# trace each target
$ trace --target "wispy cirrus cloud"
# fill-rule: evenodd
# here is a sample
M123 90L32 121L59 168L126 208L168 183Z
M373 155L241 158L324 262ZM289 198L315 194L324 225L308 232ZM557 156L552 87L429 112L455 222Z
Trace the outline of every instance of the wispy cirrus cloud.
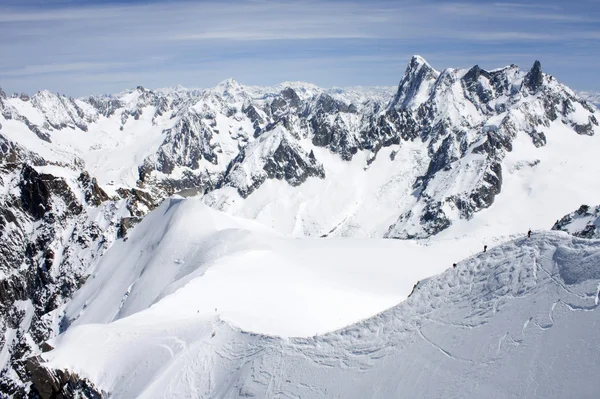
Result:
M9 70L0 70L0 76L18 76L39 75L57 73L62 73L79 71L102 70L108 70L130 66L135 64L118 62L74 62L72 63L36 65L27 65L20 68Z
M595 54L599 54L600 3L589 0L573 1L567 8L562 1L531 2L468 0L451 2L438 0L376 0L369 2L354 0L243 1L219 2L163 1L145 2L112 0L112 3L73 0L57 2L7 0L0 7L0 84L8 90L29 91L47 88L75 94L116 91L127 85L169 86L179 83L190 86L210 86L227 77L237 78L249 84L274 84L277 80L311 80L318 84L332 86L375 84L385 85L396 84L411 53L419 53L438 62L439 67L455 66L495 59L502 65L519 61L528 64L537 57L569 83L569 79L576 85L593 78L585 72L599 66ZM558 61L565 57L582 60L580 65L571 68Z

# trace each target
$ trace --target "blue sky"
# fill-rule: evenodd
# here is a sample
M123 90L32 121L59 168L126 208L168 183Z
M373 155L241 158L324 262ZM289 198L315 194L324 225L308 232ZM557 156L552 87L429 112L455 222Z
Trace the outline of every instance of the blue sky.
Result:
M308 81L325 87L361 85L397 85L412 54L420 54L439 70L449 67L469 67L477 63L484 68L495 68L514 63L525 69L539 59L544 70L576 90L600 90L600 0L495 1L385 0L361 1L344 0L306 1L301 0L167 1L0 0L0 86L7 92L33 92L44 89L75 96L116 92L139 85L151 88L181 85L188 87L210 87L230 77L244 84L269 85L288 80Z

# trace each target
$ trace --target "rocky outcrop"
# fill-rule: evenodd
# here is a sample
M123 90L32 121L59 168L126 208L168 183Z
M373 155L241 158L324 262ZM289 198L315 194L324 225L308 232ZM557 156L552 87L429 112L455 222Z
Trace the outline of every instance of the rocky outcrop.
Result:
M26 369L31 376L31 381L33 385L33 393L38 395L40 399L100 399L109 397L106 393L98 391L89 380L67 370L51 370L44 366L42 357L37 356L27 359L26 365Z
M523 85L533 93L537 92L542 86L544 81L544 78L541 67L541 63L536 59L532 68L526 75L523 81Z
M552 226L552 230L563 231L580 238L595 239L600 239L600 206L593 207L586 205L582 205L579 209L571 213L566 215L559 220Z
M238 192L243 198L247 197L268 179L275 179L282 180L293 186L298 186L304 182L310 177L325 178L325 172L322 164L318 162L312 151L308 154L303 150L285 130L280 129L261 136L258 140L242 151L231 163L218 187L230 186L236 188Z
M39 156L0 136L0 184L4 193L0 198L0 345L8 350L7 363L1 365L0 376L0 392L17 398L30 396L28 381L32 378L26 367L25 359L40 349L39 345L61 330L59 313L62 306L87 279L89 266L110 247L116 238L117 222L121 213L116 205L97 184L96 180L84 171L70 179L42 172L47 162ZM88 212L93 208L98 208L98 212Z
M105 191L99 186L97 180L90 176L88 172L84 171L80 175L78 179L84 190L85 196L85 201L90 205L98 207L104 202L109 200L109 198Z

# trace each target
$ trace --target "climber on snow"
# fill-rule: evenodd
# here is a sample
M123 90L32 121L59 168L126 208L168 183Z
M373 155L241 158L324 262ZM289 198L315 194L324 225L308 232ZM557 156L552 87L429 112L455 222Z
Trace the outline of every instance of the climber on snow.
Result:
M529 229L527 235L529 239L531 237L531 233L532 233L531 229Z
M484 254L487 250L487 245L484 245L483 253L484 251Z

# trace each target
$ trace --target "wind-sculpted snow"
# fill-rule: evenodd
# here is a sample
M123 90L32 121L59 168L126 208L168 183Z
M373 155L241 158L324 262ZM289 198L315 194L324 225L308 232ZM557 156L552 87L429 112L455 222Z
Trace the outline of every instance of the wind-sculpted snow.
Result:
M55 349L44 354L49 369L66 367L84 377L115 398L179 398L190 397L219 398L257 397L348 398L431 397L594 397L600 386L596 375L600 350L596 344L600 319L598 313L600 274L596 260L600 255L600 243L567 236L562 233L536 233L530 238L520 238L468 259L441 274L419 282L407 300L388 310L356 324L328 334L305 338L281 338L248 333L233 327L217 316L184 314L174 306L178 292L164 297L149 308L107 324L78 324L54 341Z
M64 312L63 324L72 326L91 323L107 323L125 318L159 303L175 301L172 312L204 318L218 314L244 329L264 333L291 336L304 336L336 329L371 315L407 296L415 281L444 269L439 265L448 256L458 259L470 253L470 249L458 247L451 242L441 242L432 246L392 240L298 240L280 235L253 221L234 217L208 207L198 199L173 197L165 201L127 235L127 239L118 241L94 267L84 288L78 292ZM421 267L411 269L409 259L419 259Z

